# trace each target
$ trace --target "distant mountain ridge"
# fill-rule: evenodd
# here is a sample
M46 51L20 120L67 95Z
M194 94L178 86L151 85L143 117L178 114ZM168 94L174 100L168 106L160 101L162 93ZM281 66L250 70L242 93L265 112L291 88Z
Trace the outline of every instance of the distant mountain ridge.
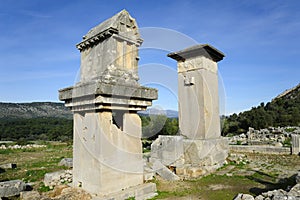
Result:
M21 103L1 103L0 101L0 119L3 118L28 118L26 119L33 118L48 117L59 118L63 118L72 119L72 113L68 107L67 109L63 103L53 102L43 102ZM150 108L145 111L141 111L140 110L139 115L143 116L156 115L165 115L169 118L177 118L178 116L178 112L173 110L162 110L154 108Z
M147 110L143 111L139 111L138 114L142 116L159 115L165 115L169 118L178 118L178 111L172 110L168 110L170 109L165 110L154 108L148 108Z
M34 102L32 103L0 103L0 118L34 118L45 117L62 118L72 119L72 114L70 110L69 109L65 107L63 103L49 102Z

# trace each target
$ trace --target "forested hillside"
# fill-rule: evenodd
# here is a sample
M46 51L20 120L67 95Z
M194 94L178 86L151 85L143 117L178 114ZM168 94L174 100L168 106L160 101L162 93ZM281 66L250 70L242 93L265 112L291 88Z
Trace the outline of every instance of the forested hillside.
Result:
M243 112L239 114L234 114L230 116L225 118L224 126L223 131L223 135L226 135L230 133L235 134L239 134L247 131L249 127L254 127L252 128L259 129L266 128L270 126L276 127L279 126L300 126L300 84L292 89L284 92L267 104L263 103L256 107L253 107L251 110Z
M41 103L25 103L21 104L5 103L0 103L0 140L65 140L72 140L72 113L61 103L39 102ZM224 118L223 135L232 134L238 134L246 132L250 126L256 129L266 128L270 126L276 127L279 126L300 126L300 85L284 92L267 104L262 103L258 106L254 107L250 110ZM143 138L155 139L158 134L167 135L174 135L178 133L178 118L172 118L176 113L171 115L171 118L164 115L152 115L150 118L146 111L141 116L143 128Z
M46 117L65 118L72 119L72 115L71 111L67 108L65 107L63 103L45 102L35 102L31 103L0 103L0 119L3 118L33 118Z
M71 111L62 104L64 103L40 102L34 103L0 103L0 141L9 140L54 140L65 141L72 140L73 133L73 123ZM177 111L168 110L164 112L160 110L152 109L140 113L143 126L143 138L156 138L158 134L177 134L178 130L178 119L176 118L178 115Z
M21 140L38 140L67 141L72 140L73 130L73 122L71 119L61 118L43 117L45 118L16 118L0 119L0 141L7 140L14 140L12 141Z
M72 114L70 110L65 107L63 103L43 102L36 102L32 103L0 103L0 140L55 140L59 140L63 141L72 140Z

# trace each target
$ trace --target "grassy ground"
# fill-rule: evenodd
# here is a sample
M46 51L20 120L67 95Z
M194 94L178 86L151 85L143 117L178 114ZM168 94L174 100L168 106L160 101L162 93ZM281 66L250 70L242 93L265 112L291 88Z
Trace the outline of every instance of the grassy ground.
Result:
M152 199L190 199L213 200L231 200L239 193L247 193L255 196L267 191L275 189L285 189L295 184L294 176L300 168L300 160L299 156L287 155L283 156L275 155L251 154L247 154L244 159L247 161L238 163L231 162L227 165L223 167L213 174L205 177L193 180L188 180L175 182L165 181L158 178L154 181L156 182L159 195Z
M275 155L251 154L245 154L242 161L238 163L232 162L223 167L213 174L205 177L193 180L188 180L172 182L163 180L157 177L154 181L157 185L159 195L152 199L184 199L221 200L232 199L238 193L248 193L253 195L257 195L268 190L281 188L285 189L290 185L294 184L293 176L300 168L300 156L287 155L283 156ZM65 143L48 143L46 148L42 148L26 150L0 150L0 164L9 163L17 163L17 168L0 172L0 181L19 179L29 182L35 182L34 189L41 191L44 189L42 182L45 173L64 169L64 167L58 166L58 162L63 158L72 157L72 146Z
M50 172L57 171L66 168L58 165L59 161L63 158L72 157L72 146L65 143L60 143L50 142L52 143L47 143L47 147L45 148L26 149L10 150L0 150L0 164L11 163L17 164L17 168L13 169L8 169L4 171L0 172L0 181L3 181L19 179L27 182L31 182L35 183L34 188L38 189L43 186L41 183L46 172Z

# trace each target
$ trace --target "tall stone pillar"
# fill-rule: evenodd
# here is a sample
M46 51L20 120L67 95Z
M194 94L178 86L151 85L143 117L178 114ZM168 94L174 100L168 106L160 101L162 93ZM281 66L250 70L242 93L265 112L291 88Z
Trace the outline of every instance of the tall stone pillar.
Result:
M93 194L100 196L106 196L118 192L143 184L143 167L141 133L141 121L136 111L143 110L152 105L152 100L157 99L157 89L142 87L138 82L138 48L142 42L136 21L124 10L90 30L83 38L83 41L76 45L81 53L81 62L80 81L75 85L71 87L59 90L59 99L65 101L65 105L73 110L74 116L73 175L73 183L75 187L81 187L85 190ZM136 193L144 195L143 190ZM127 196L134 196L134 194L128 194Z
M218 69L217 62L223 59L224 54L216 49L209 45L197 45L178 52L168 54L168 56L178 61L178 91L179 113L179 125L182 136L183 135L190 139L212 139L219 138L221 135L220 127L219 106L218 81Z
M178 141L182 142L183 146L177 145L182 148L183 155L177 158L182 160L181 162L175 161L171 164L177 169L177 175L189 178L198 177L210 173L223 165L228 154L228 144L227 140L221 137L220 125L219 106L218 81L218 69L217 62L223 59L224 54L208 44L198 45L185 49L181 51L168 54L168 56L176 60L178 68L178 91L179 113L179 124L180 134L184 138ZM158 151L166 151L161 146ZM161 136L160 140L164 141L166 139ZM161 161L165 158L159 158Z

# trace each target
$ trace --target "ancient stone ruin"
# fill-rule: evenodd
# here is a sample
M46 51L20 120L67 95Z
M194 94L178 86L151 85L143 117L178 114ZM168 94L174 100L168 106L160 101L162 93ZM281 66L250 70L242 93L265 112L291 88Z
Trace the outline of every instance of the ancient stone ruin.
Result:
M229 142L230 148L231 151L254 152L258 152L270 154L289 154L300 155L300 127L294 126L289 126L287 127L270 127L258 130L253 129L255 128L249 127L248 133L243 133L239 135L232 136L227 138Z
M108 198L125 199L132 196L141 199L153 196L155 191L155 183L144 184L144 173L141 138L141 120L137 114L138 110L143 110L152 105L152 100L157 99L157 89L141 87L138 81L138 48L142 43L136 21L124 10L90 30L77 46L81 53L81 62L80 81L73 86L59 91L59 98L74 112L73 183L73 187L79 187L99 198ZM219 111L217 62L223 59L223 53L209 45L197 45L190 48L167 55L178 61L179 113L180 136L161 136L152 144L151 161L152 168L157 174L169 176L172 181L181 178L194 178L211 172L223 165L228 153L227 140L221 138L220 129Z
M157 99L157 89L142 87L138 82L138 48L142 43L136 21L131 17L127 11L124 10L90 30L83 38L83 39L77 46L81 53L81 62L80 81L75 86L59 90L59 99L65 101L65 105L73 111L74 124L73 177L73 186L82 188L88 192L99 197L112 196L116 193L123 199L133 196L140 198L145 198L154 194L155 190L155 184L151 183L143 184L143 167L141 133L141 121L136 111L143 110L152 105L152 100Z
M228 144L227 140L221 137L219 111L218 80L218 71L217 62L223 59L224 54L208 44L203 45L197 45L178 52L168 54L168 56L174 59L178 62L178 88L179 110L179 122L180 136L160 136L157 140L152 143L151 150L151 162L155 163L159 162L171 169L177 175L183 178L195 178L212 172L223 165L228 154Z

